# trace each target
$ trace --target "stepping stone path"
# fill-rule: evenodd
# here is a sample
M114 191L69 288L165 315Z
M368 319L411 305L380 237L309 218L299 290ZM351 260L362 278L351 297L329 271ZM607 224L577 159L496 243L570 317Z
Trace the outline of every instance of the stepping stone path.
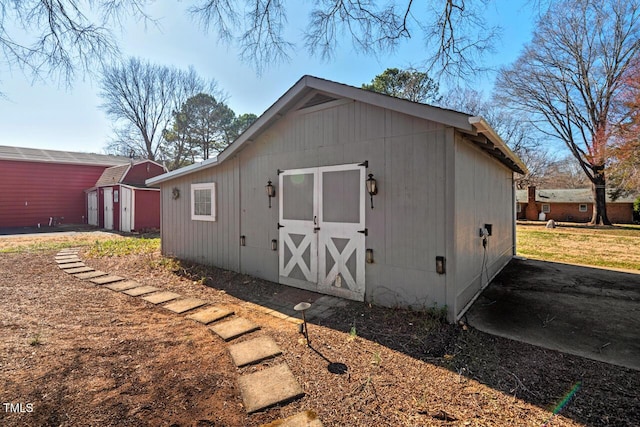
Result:
M231 315L235 313L230 310L218 308L218 307L213 306L189 315L186 317L204 324L208 324L214 322Z
M91 268L85 265L78 256L79 249L72 248L61 250L55 257L55 262L61 270L79 279L88 280L107 289L142 299L154 305L166 303L163 308L178 314L190 312L186 317L209 327L210 330L227 342L261 329L258 325L242 317L234 317L229 320L220 320L233 316L234 312L222 307L210 306L204 307L210 302L194 298L189 298L173 292L163 290L153 286L144 286L137 282ZM245 409L250 414L278 404L284 404L304 396L304 392L285 362L250 374L241 374L238 381ZM280 356L282 352L275 341L270 336L261 336L228 346L232 362L239 368ZM322 424L314 411L305 411L291 417L274 421L271 425L277 425L281 427L322 427Z
M103 272L98 270L94 270L86 273L75 274L75 277L85 280L86 279L91 279L93 278L107 275L108 273Z
M139 296L147 294L158 291L161 289L151 286L139 286L141 287L136 287L123 291L126 294L130 296Z
M219 336L226 341L229 341L240 336L259 329L259 326L248 320L238 316L237 318L213 325L209 329L216 333Z
M263 336L236 344L230 346L229 349L230 356L237 367L242 367L248 365L257 363L280 355L282 352L273 339L267 336Z
M79 267L70 269L66 269L65 272L71 274L81 273L90 272L94 271L94 269L90 267L84 266L86 267Z
M164 308L174 312L180 314L185 312L207 304L207 302L199 299L193 298L185 298L187 299L178 300L163 306Z
M111 284L105 286L105 288L115 291L119 291L119 292L131 289L137 287L141 286L138 282L127 280L128 281L123 281Z
M60 265L61 264L67 264L76 262L80 262L81 260L75 256L74 257L62 259L56 259L56 263Z
M173 300L180 297L182 295L168 291L164 291L160 292L141 297L145 300L154 304L159 304Z
M91 279L90 280L91 282L99 285L103 285L121 281L125 279L119 276L108 275L106 276L102 276Z
M285 363L250 374L239 377L239 387L243 396L245 408L248 413L256 412L279 403L290 401L303 396L304 392Z
M59 268L64 269L76 268L81 267L85 267L85 264L82 262L71 262L73 263L59 264L58 266Z

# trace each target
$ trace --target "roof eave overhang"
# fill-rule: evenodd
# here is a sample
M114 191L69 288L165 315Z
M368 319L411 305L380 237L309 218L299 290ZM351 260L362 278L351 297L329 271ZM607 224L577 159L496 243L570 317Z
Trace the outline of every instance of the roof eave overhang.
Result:
M525 164L506 144L484 118L478 116L468 117L469 123L474 127L477 133L483 135L487 141L481 141L473 140L474 143L514 171L525 176L529 171Z
M147 180L146 185L155 185L201 170L218 165L239 152L245 145L250 144L268 128L298 105L300 101L312 91L316 91L346 99L350 99L383 108L389 109L412 116L444 124L466 133L476 135L482 132L499 149L496 153L489 153L518 173L526 173L526 166L509 149L500 138L482 118L475 118L463 113L417 103L311 76L305 75L299 80L272 105L244 132L212 161L206 161L169 172Z

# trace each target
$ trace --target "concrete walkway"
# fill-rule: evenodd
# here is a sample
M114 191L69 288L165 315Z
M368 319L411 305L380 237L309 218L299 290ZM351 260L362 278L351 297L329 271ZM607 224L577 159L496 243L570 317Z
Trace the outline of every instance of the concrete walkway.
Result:
M469 325L484 332L551 349L633 369L640 370L640 275L595 268L532 260L514 259L488 286L466 314Z
M232 361L238 368L259 363L264 360L277 358L283 353L272 338L264 334L233 344L234 340L260 330L260 326L244 318L236 316L234 312L223 307L215 306L207 301L182 295L152 286L145 286L126 278L95 270L84 264L78 256L79 250L75 248L61 250L55 257L56 263L60 269L77 278L108 289L141 299L170 311L178 315L183 315L207 327L225 341L231 342L228 348ZM276 405L283 405L305 395L303 390L285 362L247 375L240 375L238 381L245 409L249 413L257 412ZM290 292L285 291L274 301L264 301L250 304L257 310L296 324L301 322L293 308L302 298L313 298L315 310L309 310L308 317L322 318L331 314L331 308L343 303L339 298L319 296L310 297L311 293L294 290ZM321 427L322 423L313 411L305 411L293 417L273 422L282 427L306 426Z

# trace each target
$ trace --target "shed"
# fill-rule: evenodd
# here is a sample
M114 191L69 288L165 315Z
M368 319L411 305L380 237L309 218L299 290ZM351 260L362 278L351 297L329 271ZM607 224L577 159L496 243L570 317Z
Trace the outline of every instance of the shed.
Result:
M86 190L87 198L87 215L89 224L112 230L128 232L149 229L158 229L160 225L160 192L159 188L148 187L144 182L148 179L160 175L168 171L165 167L151 160L143 160L116 166L105 169L93 186Z
M94 184L106 168L117 165L128 164L129 158L107 155L27 148L10 146L0 146L0 227L30 227L52 225L59 223L76 224L87 224L84 190Z
M450 321L459 318L482 288L506 265L515 253L515 197L514 172L524 173L527 167L515 156L482 118L371 92L311 76L304 76L217 157L147 180L147 184L161 187L161 223L162 251L166 255L232 270L286 285L380 305L421 309L446 305Z
M570 189L538 189L533 185L524 190L517 190L516 194L517 204L517 218L525 220L538 220L542 217L546 220L552 219L556 221L577 222L587 222L591 220L594 204L593 192L590 188ZM606 198L608 219L614 223L632 223L634 219L633 205L637 196L631 195L624 195L620 197L612 197L613 192L607 191Z

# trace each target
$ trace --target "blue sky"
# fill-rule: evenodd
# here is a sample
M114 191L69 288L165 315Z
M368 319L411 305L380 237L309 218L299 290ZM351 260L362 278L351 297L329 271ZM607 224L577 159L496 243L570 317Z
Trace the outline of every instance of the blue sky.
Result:
M273 65L258 75L251 65L239 62L236 49L218 44L213 34L207 36L185 12L186 2L160 0L149 11L159 22L159 28L150 25L146 29L138 22L127 22L120 36L122 56L137 56L155 63L185 68L192 65L202 77L216 79L219 88L226 92L229 106L237 113L254 113L259 115L274 102L303 75L308 74L356 86L370 82L373 77L390 67L404 68L420 64L423 41L418 39L405 43L393 54L382 54L377 57L360 55L347 40L342 43L330 62L312 57L302 49L292 54L291 62ZM10 71L0 65L0 87L7 99L0 99L1 145L102 153L111 136L112 124L100 108L99 82L88 77L77 79L70 88L60 87L51 82L33 82L16 69ZM496 44L496 52L485 57L485 64L496 68L514 61L531 36L534 13L527 9L527 1L494 0L487 5L485 12L488 27L499 24L503 34ZM494 74L490 73L470 83L488 94L493 86ZM296 23L306 20L306 13L299 16L289 15L293 35L297 34Z

